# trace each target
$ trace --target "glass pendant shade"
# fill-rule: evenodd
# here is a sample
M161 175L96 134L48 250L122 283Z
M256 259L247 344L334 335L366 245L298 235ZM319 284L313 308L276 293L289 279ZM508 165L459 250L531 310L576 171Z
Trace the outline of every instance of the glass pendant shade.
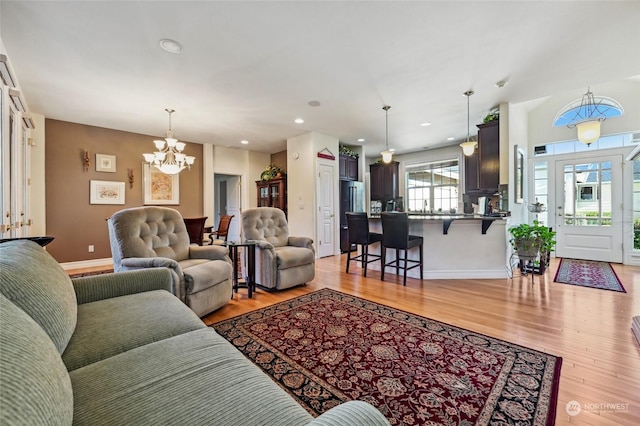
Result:
M383 162L388 164L389 163L393 160L392 159L393 152L388 150L386 150L381 152Z
M474 154L477 143L478 142L472 141L467 141L460 144L461 148L462 146L463 153L465 156L469 156Z
M576 124L578 140L583 143L589 145L599 139L601 131L601 124L600 120L592 120Z

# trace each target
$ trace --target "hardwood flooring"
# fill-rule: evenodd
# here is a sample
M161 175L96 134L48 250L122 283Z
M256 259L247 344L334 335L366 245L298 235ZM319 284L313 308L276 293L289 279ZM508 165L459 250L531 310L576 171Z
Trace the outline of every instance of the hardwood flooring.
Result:
M563 358L556 421L556 425L640 426L640 348L631 331L631 317L640 314L640 267L612 264L628 293L621 293L552 282L560 260L554 258L544 275L535 275L533 285L530 276L516 276L512 279L420 280L408 278L406 287L402 287L402 279L389 273L381 283L379 271L370 271L367 278L362 277L360 267L353 263L349 275L345 273L346 255L319 259L316 264L316 278L308 284L279 292L269 292L259 289L252 299L248 299L246 289L241 289L227 305L204 318L205 323L210 324L326 287L437 320L552 354ZM565 407L574 400L582 408L579 414L570 417Z
M640 425L640 348L630 329L632 316L640 314L640 268L616 264L612 265L628 293L624 293L580 287L552 282L559 262L555 258L544 275L535 275L533 285L530 276L517 276L512 279L419 280L407 278L407 287L402 287L402 279L390 274L381 283L379 271L370 271L367 278L362 277L360 267L352 264L349 274L344 273L346 255L319 259L315 280L305 285L279 292L269 292L259 289L252 299L247 299L246 290L241 289L231 302L203 319L209 324L326 287L518 344L563 357L556 421L556 425L634 425ZM570 417L565 406L575 400L582 408L579 414Z

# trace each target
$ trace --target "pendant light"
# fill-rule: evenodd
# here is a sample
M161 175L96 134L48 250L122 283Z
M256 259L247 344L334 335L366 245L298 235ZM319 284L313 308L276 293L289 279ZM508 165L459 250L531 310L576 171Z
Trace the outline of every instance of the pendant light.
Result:
M386 105L381 109L385 110L386 124L385 126L386 130L386 135L385 139L386 143L386 150L381 152L382 158L383 163L389 164L392 160L393 151L389 149L388 140L388 110L391 109L391 106Z
M470 96L474 94L474 91L468 90L462 94L467 97L467 137L466 142L461 143L460 145L463 149L463 153L465 156L469 156L473 154L478 142L470 140L470 119L469 100Z
M163 173L172 175L181 172L183 169L188 168L194 163L195 157L186 155L182 152L187 144L180 142L174 138L171 126L171 114L176 111L172 109L164 109L169 115L169 130L167 131L165 140L154 140L157 151L153 153L143 153L145 159L150 165L154 166Z
M565 125L569 128L577 128L577 139L588 146L599 139L601 130L601 122L608 118L620 116L624 113L622 106L615 100L607 97L599 96L595 97L589 88L580 101L577 100L564 107L556 116L554 120L554 126L560 126Z

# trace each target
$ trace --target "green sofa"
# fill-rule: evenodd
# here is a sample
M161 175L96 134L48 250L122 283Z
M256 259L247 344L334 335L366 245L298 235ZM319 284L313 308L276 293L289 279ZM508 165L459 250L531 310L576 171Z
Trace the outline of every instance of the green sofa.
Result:
M85 277L72 280L45 250L33 242L22 240L0 244L0 425L304 425L384 425L389 424L379 411L365 402L353 401L338 406L315 419L281 388L210 327L205 326L195 313L170 293L172 278L169 269L158 268Z

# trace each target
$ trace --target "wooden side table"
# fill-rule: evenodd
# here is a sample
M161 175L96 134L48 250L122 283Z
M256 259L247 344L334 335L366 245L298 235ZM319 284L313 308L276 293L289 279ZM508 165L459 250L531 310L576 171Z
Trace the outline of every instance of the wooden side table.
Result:
M255 256L257 241L249 240L243 242L235 241L227 241L223 244L229 248L229 252L233 265L233 288L236 293L241 286L248 288L248 297L251 298L255 289ZM247 268L244 283L240 282L238 275L238 270L239 254L238 249L243 247L247 260Z

